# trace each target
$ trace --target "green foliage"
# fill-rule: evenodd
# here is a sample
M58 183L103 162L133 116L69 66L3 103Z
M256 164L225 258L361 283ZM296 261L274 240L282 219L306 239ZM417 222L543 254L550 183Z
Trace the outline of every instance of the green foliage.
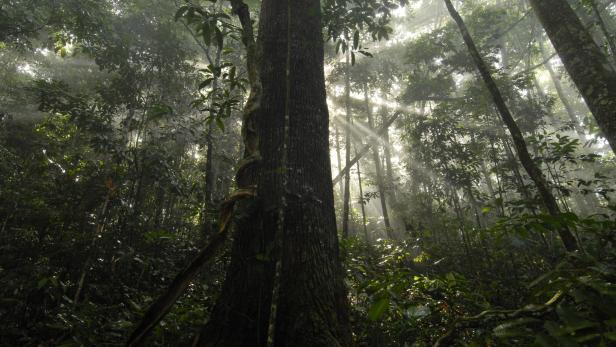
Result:
M20 33L4 39L11 45L1 54L9 85L1 88L0 152L0 277L3 285L0 291L0 345L120 345L153 299L197 251L207 234L207 226L216 222L209 211L203 211L205 149L203 145L204 117L189 104L202 95L196 90L202 76L192 60L199 57L193 50L195 43L182 26L173 20L173 9L167 2L137 1L119 3L78 1L33 2L39 5L27 25L37 29L32 33ZM207 280L194 284L157 333L156 346L175 341L187 344L206 318L218 290L225 263L224 258L203 275ZM237 129L232 125L220 143L215 166L220 174L231 177L232 163L240 152L233 146L237 141ZM234 98L242 87L238 74L226 66L220 76L223 85L233 84ZM16 1L2 20L19 21L23 19L15 10L27 11L26 2ZM216 199L226 194L231 178L220 178L214 193ZM227 110L224 122L232 123L235 107L221 107ZM33 68L29 73L19 73L20 58ZM20 46L27 39L32 48ZM236 59L230 49L227 58Z
M344 54L348 49L351 53L352 65L355 65L356 57L356 52L365 56L372 57L372 53L367 52L368 48L361 45L362 33L369 37L374 41L388 40L393 31L389 24L391 20L391 11L409 4L409 0L403 0L394 1L388 0L326 0L322 4L324 26L327 31L327 41L331 40L336 44L335 49L337 54L340 50Z
M362 157L363 195L352 185L351 225L356 236L341 241L350 300L353 332L359 346L516 346L608 346L616 344L615 162L613 153L605 149L588 110L565 78L562 82L574 115L570 115L547 78L537 38L539 30L523 3L512 1L464 1L459 8L525 138L529 151L545 176L563 213L545 215L538 192L520 165L510 137L497 115L490 95L479 80L455 26L443 16L442 1L322 0L324 39L331 42L326 68L332 116L341 112L340 88L348 76L351 88L349 106L355 127L349 135L358 147L368 142L367 107L373 107L377 124L397 109L405 112L376 144L383 168L390 165L384 195L375 189L376 164ZM11 0L0 5L0 221L0 346L121 346L149 306L211 235L219 204L232 189L236 164L241 155L240 110L247 95L247 81L240 27L227 1L141 1ZM227 251L192 284L146 344L164 346L189 345L203 327L217 298L228 260ZM384 233L378 200L386 199L396 240L373 240ZM556 231L565 227L575 234L582 248L576 254L566 254ZM607 25L613 27L613 8L602 6ZM367 210L365 234L360 232L360 206ZM352 68L340 62L339 52L350 52ZM256 20L259 1L246 1ZM592 9L591 1L582 1L584 8Z
M495 236L483 240L483 250L474 245L471 254L482 251L483 264L476 262L470 263L464 254L449 248L434 247L428 238L395 245L383 240L371 246L358 239L346 239L344 245L348 280L351 285L351 298L356 328L360 343L370 345L376 343L383 346L430 346L438 340L445 345L455 344L467 346L493 344L505 346L528 345L546 346L563 345L579 346L584 345L608 346L614 339L614 310L616 270L613 265L615 253L613 231L614 222L600 218L579 219L572 215L564 215L558 220L551 220L548 215L538 219L545 225L549 222L577 228L579 234L596 241L587 242L587 253L570 255L553 267L546 264L552 259L533 256L532 235L548 232L546 228L523 233L519 241L525 244L515 250L519 257L533 257L531 264L523 265L527 260L518 263L515 267L540 266L548 270L530 271L520 268L513 270L525 277L510 277L509 252L501 247L510 243L510 224L494 227L489 233ZM517 228L536 224L529 215Z

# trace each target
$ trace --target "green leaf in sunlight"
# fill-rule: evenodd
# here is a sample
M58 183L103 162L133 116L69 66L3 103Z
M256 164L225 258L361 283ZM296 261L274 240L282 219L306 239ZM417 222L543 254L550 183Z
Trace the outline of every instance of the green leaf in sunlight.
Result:
M386 312L389 307L390 303L390 301L389 297L385 297L380 299L373 303L368 312L368 317L371 321L375 321L379 319Z

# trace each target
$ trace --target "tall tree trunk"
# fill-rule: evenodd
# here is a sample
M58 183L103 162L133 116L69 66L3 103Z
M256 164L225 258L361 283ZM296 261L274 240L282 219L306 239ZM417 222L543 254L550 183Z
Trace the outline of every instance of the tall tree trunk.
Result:
M374 142L372 148L373 160L375 168L376 177L383 217L387 236L391 239L395 239L391 228L388 211L386 200L386 196L382 170L381 161L379 154L379 147L377 143L378 139L372 139ZM372 106L370 105L368 93L368 87L364 85L364 98L368 120L370 131L376 131L372 111Z
M593 114L599 127L608 141L613 151L616 147L616 72L575 13L566 0L529 0L537 16L541 22L567 70Z
M348 49L346 53L345 70L345 109L346 113L345 132L345 166L350 168L351 154L351 127L352 119L350 111L350 52ZM342 221L342 233L344 237L348 237L349 233L350 196L350 169L345 173L344 180L343 214Z
M273 229L264 227L261 198L237 202L234 213L237 216L233 222L233 244L231 250L231 260L227 270L221 293L212 311L208 322L200 334L199 345L208 347L245 346L265 346L267 342L274 273L274 262L268 258L274 236ZM254 36L248 6L240 0L232 0L231 4L242 25L242 40L246 48L248 77L250 84L250 94L245 106L243 115L242 134L244 145L244 153L236 177L237 189L250 189L257 185L261 168L259 141L258 120L261 113L262 83L259 72L260 66L259 43Z
M340 175L340 173L343 167L342 166L341 154L340 145L340 141L339 139L340 137L338 125L334 124L335 134L336 157L337 159L338 171ZM340 194L339 198L343 198L344 194L344 188L341 184L340 186L339 184Z
M560 209L553 195L543 174L530 156L524 139L521 132L509 110L492 76L486 63L480 55L464 22L459 14L452 5L451 0L444 0L449 12L456 23L468 48L469 52L479 71L490 93L502 119L506 125L510 132L521 163L536 186L547 210L552 216L560 216ZM574 251L578 249L577 241L572 234L567 228L560 228L559 233L567 251ZM552 0L546 0L547 3Z
M212 197L214 193L215 185L215 176L213 168L214 144L213 137L215 121L211 119L208 125L206 137L206 143L207 147L206 156L205 181L205 189L204 187L206 210L212 206ZM220 64L222 48L220 47L216 50L215 66L219 67ZM212 84L213 91L218 88L218 78L215 76ZM212 95L212 103L215 94L214 92ZM210 117L214 116L210 113ZM207 220L205 224L208 224Z
M357 164L357 174L359 189L359 200L361 208L362 218L362 223L365 241L369 241L369 237L367 229L367 222L366 218L365 205L363 193L362 177L361 174L360 162L358 159ZM357 150L355 147L355 156L357 156Z
M387 182L386 186L388 194L394 208L397 205L396 198L395 180L394 179L393 167L391 157L391 144L388 130L386 130L383 135L384 147L384 153L386 168L386 172ZM385 108L382 114L382 123L384 124L387 120L387 114Z
M263 47L261 78L263 88L262 111L259 118L260 150L262 158L262 169L257 192L263 202L264 228L275 230L281 247L277 261L280 265L279 279L275 285L273 315L274 329L270 329L273 346L352 346L346 291L343 282L343 272L339 257L330 164L328 114L323 70L324 62L320 0L263 0L261 10L260 31ZM282 215L276 212L276 207L282 211Z
M321 36L320 5L317 0L286 1L264 0L262 4L260 26L261 60L256 64L256 44L244 37L248 47L249 75L256 75L260 66L260 78L251 79L251 95L245 109L243 134L246 148L245 160L237 175L238 187L248 187L257 183L257 201L247 201L235 223L236 229L231 263L220 298L202 335L202 346L348 346L352 344L342 269L339 259L328 144L328 118L323 71L323 45ZM242 22L245 37L252 33L246 5L239 1L231 1Z

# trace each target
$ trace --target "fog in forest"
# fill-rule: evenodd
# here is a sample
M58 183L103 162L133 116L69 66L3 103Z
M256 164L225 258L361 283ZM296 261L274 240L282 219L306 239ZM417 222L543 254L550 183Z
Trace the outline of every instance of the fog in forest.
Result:
M0 5L0 303L0 346L405 346L610 346L616 344L616 155L616 1L605 0L1 0Z

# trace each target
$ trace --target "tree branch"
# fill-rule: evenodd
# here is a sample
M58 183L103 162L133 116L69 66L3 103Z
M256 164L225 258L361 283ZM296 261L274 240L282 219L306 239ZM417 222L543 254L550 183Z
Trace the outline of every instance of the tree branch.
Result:
M443 335L434 343L433 347L438 347L448 345L450 345L450 341L454 338L457 330L471 327L482 323L481 321L491 316L499 316L501 320L513 319L521 316L530 315L543 315L547 313L553 305L560 301L563 295L563 292L559 291L547 302L541 305L529 305L523 308L512 310L486 310L474 316L457 318L444 335Z
M253 198L256 194L256 189L253 187L246 189L239 189L228 198L221 207L219 232L214 235L208 244L193 260L190 265L177 275L168 288L166 292L155 301L149 308L140 323L131 335L126 345L129 346L139 346L151 331L167 314L180 296L186 289L194 278L205 264L214 257L219 248L223 245L227 235L235 204L237 201L248 198Z
M338 174L333 180L333 185L337 184L350 168L354 165L368 152L371 147L373 143L369 142L357 152L354 158L350 161L348 166L341 170ZM376 134L376 137L379 137L385 133L385 132L402 113L401 111L398 111L387 120L381 127Z

